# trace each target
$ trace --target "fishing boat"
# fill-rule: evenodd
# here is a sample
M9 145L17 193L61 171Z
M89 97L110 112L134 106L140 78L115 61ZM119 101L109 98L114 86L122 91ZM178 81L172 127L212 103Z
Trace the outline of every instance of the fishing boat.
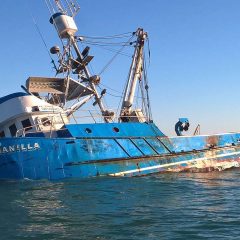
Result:
M102 80L100 76L91 74L88 66L94 57L89 55L90 49L87 45L83 50L79 45L84 39L78 32L75 17L79 10L79 4L75 1L68 1L52 0L51 5L49 0L50 22L57 32L63 47L53 46L49 51L58 61L56 65L53 59L56 76L45 77L33 76L28 78L22 92L13 93L0 98L0 179L42 179L55 180L69 178L81 178L103 176L140 176L159 173L188 171L193 172L218 171L238 167L240 163L240 133L232 133L208 135L183 136L183 132L188 130L189 126L188 118L180 118L175 127L177 137L168 137L155 125L152 117L148 92L149 88L146 73L144 48L148 39L148 35L141 27L131 34L131 40L126 43L134 48L132 60L119 111L113 111L105 107L103 100L106 96L107 89L98 90ZM93 106L99 110L100 114L99 123L93 115L94 122L84 123L74 122L76 114L89 101L93 102ZM141 100L140 107L136 108L135 100ZM136 97L136 91L140 85L140 97Z

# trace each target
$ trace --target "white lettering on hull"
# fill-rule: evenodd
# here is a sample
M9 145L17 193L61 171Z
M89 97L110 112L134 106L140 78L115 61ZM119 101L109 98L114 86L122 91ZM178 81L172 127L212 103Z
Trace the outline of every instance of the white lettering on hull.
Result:
M40 149L40 147L39 143L33 143L35 144L28 143L26 144L19 144L15 145L3 146L0 144L0 154L12 153L16 152L33 151Z

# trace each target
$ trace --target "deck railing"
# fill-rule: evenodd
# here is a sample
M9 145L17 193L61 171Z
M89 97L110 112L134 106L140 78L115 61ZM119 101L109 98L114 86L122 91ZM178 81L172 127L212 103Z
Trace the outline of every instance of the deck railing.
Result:
M49 137L53 136L52 135L53 131L57 130L58 131L63 131L67 129L62 127L60 128L56 128L56 125L61 125L63 126L67 123L64 121L63 114L61 113L54 113L56 114L42 117L47 119L45 121L41 121L37 123L27 127L17 130L15 137L25 137L27 133L28 134L41 133L45 133L45 134L49 133ZM104 122L104 117L108 117L110 118L113 116L105 116L103 117L101 113L96 113L96 111L87 110L83 110L81 111L86 113L80 116L77 116L74 114L71 115L72 122L74 122L78 124L87 122L98 123ZM56 117L60 117L61 121L58 122L54 121L54 117L55 119ZM118 118L116 117L111 121L114 122L118 122ZM126 116L129 118L136 118L136 116ZM44 130L43 125L45 128L48 127L48 128ZM88 111L89 115L86 114ZM50 125L45 125L48 124Z

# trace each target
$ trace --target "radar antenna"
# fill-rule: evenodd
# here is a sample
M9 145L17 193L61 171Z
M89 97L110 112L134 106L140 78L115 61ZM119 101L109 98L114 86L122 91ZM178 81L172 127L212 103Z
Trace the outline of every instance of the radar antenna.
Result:
M55 46L50 49L50 52L57 55L59 64L56 75L63 75L65 80L64 85L64 92L61 96L54 94L50 100L54 102L60 100L63 106L68 101L74 99L76 95L78 98L82 97L86 97L86 102L90 99L89 94L95 98L94 106L98 104L105 122L111 122L114 116L114 113L106 109L103 104L102 99L106 92L105 88L99 95L96 87L100 82L100 76L92 75L88 69L88 65L94 57L89 54L90 47L86 47L81 53L77 43L81 38L75 35L78 29L74 19L80 8L76 0L45 0L51 14L50 23L53 24L63 45L63 51L61 52L59 46ZM78 76L79 81L72 80L72 75ZM83 105L80 103L79 107Z

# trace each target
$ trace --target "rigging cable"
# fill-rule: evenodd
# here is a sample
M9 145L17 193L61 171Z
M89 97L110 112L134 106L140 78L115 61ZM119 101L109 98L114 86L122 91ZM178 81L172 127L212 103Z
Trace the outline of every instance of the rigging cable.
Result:
M117 120L116 118L116 120L120 121L120 120L121 108L120 110L121 106L121 102L122 103L120 99L116 113ZM125 88L123 88L122 90L121 97L123 100L123 96L124 94ZM125 86L126 88L127 83L127 79L125 82ZM128 77L127 78L128 80Z
M48 54L48 55L50 58L55 70L57 71L57 67L54 60L49 52L48 47L42 33L41 32L41 31L32 13L29 4L28 6L29 12L31 16L37 32L38 32L39 35Z
M110 52L115 52L113 53L119 52L115 49L109 48L104 47L106 46L99 45L95 45L94 43L94 46L104 50L106 50ZM131 58L131 55L127 53L123 52L122 52L118 54L124 56L125 56L129 58ZM90 43L89 45L91 45Z
M143 63L144 65L144 73L143 71L144 76L144 80L146 93L147 105L148 109L149 121L153 120L152 119L152 114L150 101L149 92L148 77L146 66L146 63L145 58Z
M45 0L45 3L50 13L51 14L56 12L55 9L50 0ZM51 11L50 7L51 9L52 7L52 13Z
M69 4L68 0L65 0L65 2L67 6L67 7L69 10L69 11L72 15L73 17L74 14L71 7L70 2Z
M150 42L149 38L147 38L148 50L148 68L150 66L151 60L151 53L150 46Z
M98 75L100 75L98 76L102 75L105 71L111 64L115 59L122 51L129 43L131 46L131 41L134 36L134 35L125 43L126 44L122 46L119 50L109 61L105 66L99 73Z
M122 92L116 90L110 87L105 84L100 83L98 84L109 89L117 93L123 94L122 93Z
M88 44L94 45L107 46L125 46L126 42L125 41L119 42L109 42L99 41L95 41L81 40L82 41L83 41Z
M81 35L80 37L86 38L87 40L87 38L92 39L110 39L125 38L129 37L134 33L130 32L126 32L126 33L119 34L107 36L89 36Z

